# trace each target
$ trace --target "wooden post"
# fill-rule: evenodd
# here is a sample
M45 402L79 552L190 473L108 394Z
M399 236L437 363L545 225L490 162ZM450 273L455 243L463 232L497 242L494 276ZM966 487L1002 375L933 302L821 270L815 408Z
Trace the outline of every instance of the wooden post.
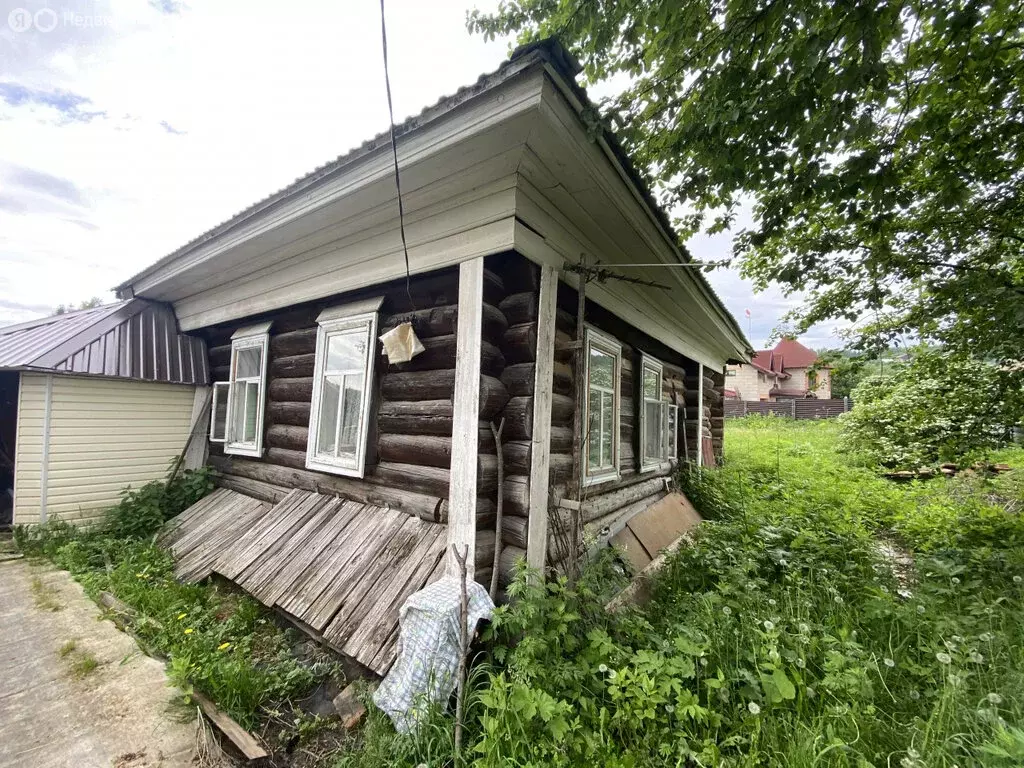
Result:
M546 564L549 504L549 480L554 364L558 277L557 270L544 264L541 268L538 312L530 470L527 561L529 567L542 572ZM580 275L581 287L584 278Z
M741 400L742 406L742 414L745 418L748 414L748 404L746 400Z
M497 491L495 529L494 555L492 566L492 576L489 591L489 595L492 601L496 601L497 595L500 567L500 558L502 550L503 518L503 508L504 460L501 437L505 421L503 417L497 428L492 421L490 425L497 451Z
M849 411L850 410L849 405L849 398L848 396L844 396L843 400L844 408L844 413Z
M479 257L460 264L456 349L456 371L453 402L453 424L449 503L447 571L449 575L459 575L459 566L452 553L452 546L461 551L465 548L468 562L475 562L476 508L478 493L477 481L482 332L484 259Z
M703 466L703 436L704 422L703 371L703 365L699 362L697 374L698 382L697 427L696 463L698 467Z
M791 410L792 417L795 421L797 417L797 401L794 397L791 402Z
M464 709L464 691L469 640L468 633L468 596L467 591L468 569L467 565L468 555L468 548L460 555L455 545L450 548L451 561L455 563L460 584L459 649L460 654L457 675L456 719L454 737L454 754L456 765L460 764Z
M576 331L576 339L577 347L574 355L575 367L574 376L575 382L574 393L575 397L573 427L573 478L569 488L573 490L577 499L582 499L583 479L583 458L586 454L582 443L585 430L582 422L585 400L587 396L587 382L583 379L586 368L585 329L584 325L585 311L585 293L586 279L585 270L578 272ZM581 256L581 267L584 261Z

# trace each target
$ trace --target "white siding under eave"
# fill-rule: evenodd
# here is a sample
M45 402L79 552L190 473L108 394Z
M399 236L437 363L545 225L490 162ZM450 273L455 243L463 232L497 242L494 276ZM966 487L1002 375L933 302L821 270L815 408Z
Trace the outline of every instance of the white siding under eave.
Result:
M104 511L119 500L121 491L128 486L137 487L166 476L170 461L184 449L190 428L195 387L182 385L62 375L52 375L52 382L45 518L88 524L100 520ZM23 374L20 392L16 466L14 522L20 525L41 522L41 494L46 374Z

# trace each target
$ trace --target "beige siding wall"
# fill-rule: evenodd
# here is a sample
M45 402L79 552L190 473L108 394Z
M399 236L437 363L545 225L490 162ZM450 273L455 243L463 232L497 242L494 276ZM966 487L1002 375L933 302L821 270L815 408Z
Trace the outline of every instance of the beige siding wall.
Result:
M97 521L105 509L115 503L126 486L137 487L166 475L170 460L181 452L187 439L193 407L194 387L188 386L109 379L53 375L46 509L47 519L56 516L69 521L88 523ZM20 399L15 491L15 523L31 523L40 521L43 430L46 382L45 375L23 374Z

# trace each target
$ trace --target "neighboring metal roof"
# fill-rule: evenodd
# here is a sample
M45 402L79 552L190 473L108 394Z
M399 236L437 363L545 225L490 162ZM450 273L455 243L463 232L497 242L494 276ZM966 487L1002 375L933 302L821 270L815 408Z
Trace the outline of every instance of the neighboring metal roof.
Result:
M175 316L168 306L140 299L133 299L91 309L75 311L0 328L0 369L33 370L86 374L186 384L208 384L209 374L205 343L202 339L179 333Z

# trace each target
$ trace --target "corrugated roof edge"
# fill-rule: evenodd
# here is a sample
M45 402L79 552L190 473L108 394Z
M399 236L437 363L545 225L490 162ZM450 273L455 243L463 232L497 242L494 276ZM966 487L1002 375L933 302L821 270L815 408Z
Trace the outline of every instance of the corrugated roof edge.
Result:
M584 105L595 108L585 89L574 80L582 70L581 63L555 38L547 38L520 46L494 72L482 74L474 84L458 89L454 94L446 96L395 126L394 135L399 137L445 114L469 98L487 90L514 74L541 60L551 64ZM120 298L129 298L123 292L135 282L177 258L238 226L362 158L390 143L392 132L388 130L380 133L352 150L321 166L282 189L264 198L200 235L117 286L115 290ZM693 261L692 255L679 238L668 216L655 199L645 178L636 168L613 132L605 128L603 137L617 160L641 195L670 242L679 250L682 261ZM731 328L746 345L749 353L754 351L740 326L701 272L697 271L695 277Z

